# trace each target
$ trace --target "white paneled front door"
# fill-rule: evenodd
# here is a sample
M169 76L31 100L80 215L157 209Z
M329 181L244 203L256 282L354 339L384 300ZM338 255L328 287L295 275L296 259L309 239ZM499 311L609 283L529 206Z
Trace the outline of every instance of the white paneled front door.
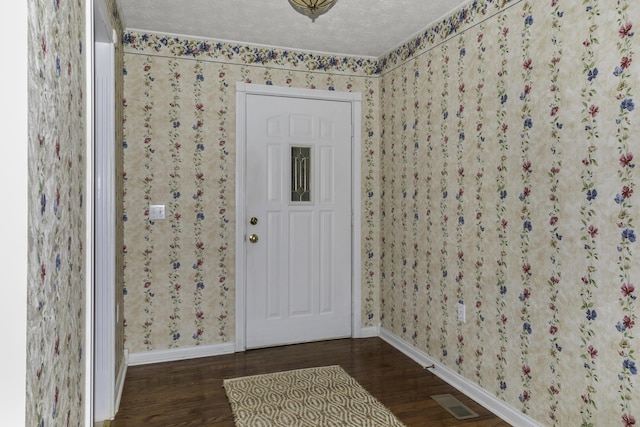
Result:
M352 108L349 102L248 94L246 100L246 157L245 202L246 258L245 269L246 291L246 348L252 348L351 336L351 168Z

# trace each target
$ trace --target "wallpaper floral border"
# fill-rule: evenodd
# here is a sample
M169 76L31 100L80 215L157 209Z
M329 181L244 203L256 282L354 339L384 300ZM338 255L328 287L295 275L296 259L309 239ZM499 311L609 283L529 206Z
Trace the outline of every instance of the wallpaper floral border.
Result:
M420 34L401 45L380 58L378 67L381 73L387 72L401 65L412 58L419 55L428 49L440 43L447 41L450 37L476 23L486 19L498 13L507 8L512 4L518 2L515 0L473 0L461 7L456 11L445 17L439 22L428 27Z
M378 73L378 61L372 58L364 58L349 56L341 56L298 51L285 49L244 45L204 39L190 39L185 37L129 31L124 34L124 43L130 53L136 52L178 58L191 58L206 61L217 61L228 64L264 66L268 67L292 69L304 71L343 73L361 76L372 76Z

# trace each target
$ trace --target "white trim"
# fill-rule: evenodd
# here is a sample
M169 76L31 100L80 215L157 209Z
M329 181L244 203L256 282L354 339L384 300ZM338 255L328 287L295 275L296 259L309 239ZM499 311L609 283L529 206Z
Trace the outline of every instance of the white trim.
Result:
M93 403L94 421L113 419L116 413L117 387L115 328L117 323L116 314L116 260L115 162L115 47L113 38L114 32L103 0L96 0L94 4L94 68L92 76L94 81L93 110L94 137L93 144L94 157L93 184L94 233L93 237L94 263L94 376Z
M245 220L245 170L246 154L244 149L246 142L246 96L250 94L348 102L352 103L352 199L351 203L352 239L352 314L351 330L353 339L362 337L361 318L361 223L360 219L361 201L361 94L357 93L251 84L237 81L236 86L236 266L235 270L236 280L236 311L235 326L236 351L240 352L246 349L245 337L246 333L246 278L244 273L246 261L245 244L246 225Z
M120 404L124 386L125 382L126 374L128 366L127 362L128 360L128 351L126 348L124 351L124 357L120 367L120 369L116 378L116 387L115 385L116 393L115 407L114 414L114 419L119 409Z
M240 352L246 350L245 335L245 321L246 317L245 308L245 289L246 285L245 276L245 244L244 246L246 227L244 226L245 210L245 199L244 195L245 181L245 162L244 149L240 150L237 148L245 145L246 137L246 86L242 83L237 83L236 88L236 236L235 240L236 244L236 266L235 270L236 282L236 306L235 335L236 351Z
M3 40L12 40L3 52L11 61L11 66L0 67L0 85L4 98L10 101L3 106L2 130L4 139L9 143L3 144L3 154L0 163L0 181L6 184L3 189L4 207L0 229L4 244L0 249L0 254L3 264L3 294L0 300L0 311L9 326L3 333L2 371L0 385L0 412L3 425L24 426L26 421L27 375L33 376L37 364L27 359L27 337L34 340L33 331L27 331L27 307L34 304L33 297L28 301L29 262L28 231L29 219L38 220L29 209L29 173L29 124L35 127L35 123L29 123L28 106L29 77L36 72L29 68L29 38L27 22L30 18L28 7L30 2L14 2L0 15L0 33Z
M476 384L470 381L406 342L388 330L381 328L379 337L425 368L432 365L435 366L429 371L437 376L505 421L512 425L524 427L541 427L538 423L529 417L514 408L487 391Z
M146 352L129 354L127 362L128 366L134 366L184 360L230 354L235 352L235 343L220 344L203 346L196 346L183 348L164 350L158 350Z
M280 96L290 98L298 98L322 100L351 102L357 102L361 101L361 95L360 93L301 88L286 87L267 85L250 84L242 82L236 82L236 89L237 93L261 95L274 96Z
M361 205L362 201L361 194L361 93L354 93L351 101L352 105L352 158L351 170L352 180L351 184L352 188L351 242L352 246L351 251L352 281L352 338L360 338L362 333L361 268L362 264L361 255Z
M380 329L379 326L375 326L371 327L360 328L360 333L356 336L353 338L368 338L379 337L380 333Z
M94 94L94 77L95 73L94 56L94 1L87 3L85 10L85 31L83 43L86 49L85 58L85 102L84 106L86 119L85 128L85 143L86 147L85 158L86 169L85 174L85 246L85 341L84 345L85 363L84 416L84 426L91 426L94 422L94 379L93 375L95 351L94 346L94 280L94 209L93 205L94 197L93 185L94 175L94 112L93 108Z

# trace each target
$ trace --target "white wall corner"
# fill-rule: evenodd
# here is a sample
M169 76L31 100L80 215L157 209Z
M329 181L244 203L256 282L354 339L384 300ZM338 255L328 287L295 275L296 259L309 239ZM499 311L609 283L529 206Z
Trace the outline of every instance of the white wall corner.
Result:
M430 372L434 374L449 384L511 425L525 427L540 427L540 424L489 392L463 377L454 371L443 365L425 353L421 351L386 329L381 328L379 337L423 367L434 365Z

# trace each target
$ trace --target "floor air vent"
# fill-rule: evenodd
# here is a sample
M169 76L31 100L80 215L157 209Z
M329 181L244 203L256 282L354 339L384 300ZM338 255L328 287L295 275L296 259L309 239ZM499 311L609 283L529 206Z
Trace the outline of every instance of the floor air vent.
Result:
M467 419L471 418L478 417L478 415L452 395L450 394L444 394L440 395L435 395L430 397L434 400L450 413L457 419Z

